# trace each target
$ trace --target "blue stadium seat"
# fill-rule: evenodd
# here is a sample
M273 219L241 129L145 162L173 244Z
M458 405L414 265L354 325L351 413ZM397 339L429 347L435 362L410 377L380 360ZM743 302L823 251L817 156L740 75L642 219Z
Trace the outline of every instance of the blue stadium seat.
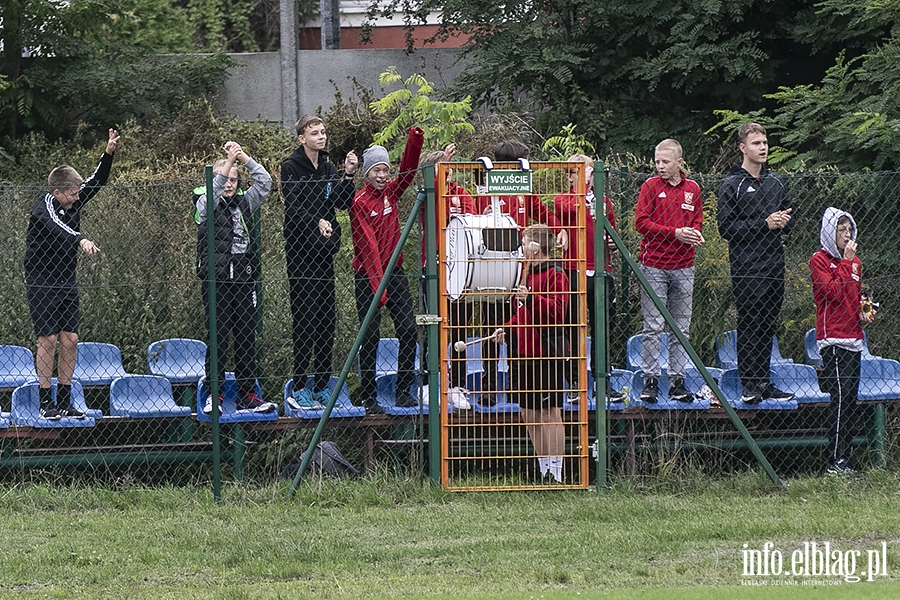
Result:
M205 375L205 359L207 348L206 343L199 340L183 338L172 338L155 341L149 345L147 351L147 359L148 373L164 377L173 384L194 384Z
M219 419L219 423L232 423L277 420L279 415L277 410L266 413L258 413L251 410L236 410L237 390L237 384L233 372L227 372L223 388L220 392L223 397ZM198 383L196 397L196 411L198 421L211 422L212 415L204 413L203 409L208 393L205 382L202 378ZM261 399L262 393L260 385L256 380L255 391Z
M34 356L31 350L25 347L10 345L0 345L0 390L12 390L31 381L37 381Z
M804 337L805 364L819 367L823 366L822 358L816 344L816 334L815 329L809 329L806 333Z
M115 379L112 383L110 390L110 412L111 416L138 418L190 417L192 408L177 405L174 399L172 385L165 377L152 375L129 375Z
M771 382L780 389L795 394L794 399L798 404L819 403L826 403L830 401L830 397L819 389L818 376L814 368L809 365L789 363L777 363L773 362L770 372Z
M399 339L395 338L380 338L377 347L375 369L376 379L385 375L397 373L398 365ZM418 371L420 363L420 349L417 343L414 367Z
M645 403L640 400L640 394L643 390L643 371L639 370L633 373L631 388L629 393L631 405L643 407L648 410L661 410L665 411L686 410L709 410L712 398L696 396L705 383L696 368L691 367L685 370L685 384L688 389L695 394L695 399L691 403L674 400L669 397L669 379L665 368L658 379L659 391L657 403ZM714 377L718 374L711 371Z
M873 357L861 359L861 374L858 395L859 402L872 401L900 400L900 362L884 358Z
M739 410L767 411L772 410L796 410L798 407L798 402L793 399L788 401L764 400L757 404L746 404L740 401L742 389L737 369L728 369L723 372L719 380L719 386L728 402L734 409Z
M717 336L714 345L716 357L716 367L724 370L737 368L737 351L736 353L737 339L736 330L728 330ZM793 359L786 358L781 355L777 337L773 336L772 342L771 359L771 365L782 363L794 363Z
M0 412L0 429L8 429L10 425L11 414L6 412Z
M805 335L805 357L806 363L815 366L822 366L822 359L817 347L815 329L809 329ZM864 331L863 336L863 341L862 360L877 358L882 358L872 355L868 347L867 340L867 335Z
M642 363L641 359L642 347L642 334L637 334L632 336L627 340L626 347L626 369L635 372L641 369ZM661 369L666 369L668 364L668 333L663 331L662 335L660 352L658 358L658 363Z
M28 426L36 428L70 428L93 427L97 422L93 415L98 411L88 411L85 403L83 389L78 381L72 381L71 400L73 407L85 413L85 418L81 419L66 417L54 421L45 419L40 416L39 385L35 380L13 390L12 401L11 421L17 425ZM51 381L52 394L55 401L58 382L55 377Z
M395 405L396 373L384 375L376 378L376 400L385 414L394 415L414 415L419 414L421 409L422 414L428 414L429 405L426 400L421 407L416 406L412 407L399 407ZM408 392L418 399L418 384L414 381Z
M79 381L84 387L108 387L117 378L127 375L122 362L122 357L119 348L112 344L96 342L79 342L77 346L77 358L73 378Z
M489 394L482 392L480 377L475 386L469 390L471 393L470 398L474 412L486 414L509 413L515 413L519 412L519 408L518 404L510 402L507 393L509 386L509 377L508 362L504 360L507 369L497 372L497 390ZM488 400L489 395L496 399L495 403L491 405Z
M611 369L610 382L614 390L621 391L623 387L630 388L634 373L630 371L618 369ZM588 411L596 411L596 399L594 396L594 378L592 372L588 371ZM607 401L607 410L624 410L627 406L625 401L615 402L611 402ZM567 399L563 404L563 410L578 412L578 404L570 402Z
M342 408L333 407L330 418L362 417L366 415L364 407L351 405L348 386L345 380L336 402L343 404ZM293 392L293 379L288 379L283 388L283 408L284 416L307 419L320 419L325 410L296 410L286 402ZM338 381L338 377L332 376L329 381L328 390L333 390ZM314 377L308 376L306 386L310 390L314 388Z

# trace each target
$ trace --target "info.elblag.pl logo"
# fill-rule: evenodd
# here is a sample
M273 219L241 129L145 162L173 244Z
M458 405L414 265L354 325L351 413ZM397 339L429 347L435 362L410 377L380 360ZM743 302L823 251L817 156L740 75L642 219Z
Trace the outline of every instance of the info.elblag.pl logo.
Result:
M766 542L761 549L751 549L747 543L742 545L742 585L833 585L845 582L875 581L888 576L887 561L887 542L882 541L873 548L865 549L854 548L842 550L828 542L808 541L790 551L777 548L773 542Z

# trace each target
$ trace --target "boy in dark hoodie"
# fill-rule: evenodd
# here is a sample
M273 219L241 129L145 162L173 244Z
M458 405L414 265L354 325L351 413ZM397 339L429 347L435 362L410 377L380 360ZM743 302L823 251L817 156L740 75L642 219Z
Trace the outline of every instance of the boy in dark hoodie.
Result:
M849 459L852 452L853 428L855 424L863 342L862 324L874 321L874 311L861 311L861 262L857 255L857 225L850 214L830 206L823 215L820 233L821 249L810 258L810 267L816 311L816 341L825 366L820 376L823 390L830 394L831 400L828 423L828 453L826 473L855 476L860 474L850 465Z
M353 179L359 161L352 149L344 160L344 175L340 176L324 150L327 140L325 124L322 119L313 115L305 115L296 123L296 131L300 145L282 165L280 178L284 204L284 236L292 322L293 368L293 394L287 401L295 410L320 410L329 397L327 387L332 371L332 358L336 326L336 314L334 256L340 248L341 232L335 209L348 209L355 191ZM305 388L309 366L314 377L314 389Z

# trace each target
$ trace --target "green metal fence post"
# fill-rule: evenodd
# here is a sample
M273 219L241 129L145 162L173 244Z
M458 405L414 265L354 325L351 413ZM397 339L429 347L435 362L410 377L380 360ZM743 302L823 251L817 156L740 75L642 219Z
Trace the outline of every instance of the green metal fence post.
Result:
M783 489L783 484L753 438L723 394L717 383L703 364L699 356L680 329L667 308L653 291L648 281L627 249L618 234L610 225L608 221L604 220L603 225L606 232L613 240L641 285L663 317L671 332L679 341L699 371L705 382L713 392L751 450L754 456L763 467L771 480L779 489Z
M221 458L219 416L220 409L219 404L216 400L219 394L218 369L217 327L215 267L213 213L214 215L213 170L212 165L207 165L205 170L206 182L206 227L207 249L207 279L209 303L208 319L210 366L207 383L213 400L212 405L212 440L213 492L215 501L221 504Z
M429 164L424 167L423 175L425 182L425 228L426 276L426 299L428 304L424 322L427 329L428 359L427 363L429 388L429 471L432 484L436 486L440 484L441 465L440 428L440 404L439 329L440 299L438 295L437 266L437 250L436 237L437 231L435 177L435 165Z
M595 319L593 326L592 337L594 384L594 397L596 401L596 441L597 487L601 488L607 486L608 476L608 466L606 392L606 383L609 370L607 362L608 350L606 277L610 276L605 269L606 245L603 237L604 223L608 223L604 208L605 182L604 162L596 161L594 165L595 217L590 216L600 227L594 226L595 292L593 312Z

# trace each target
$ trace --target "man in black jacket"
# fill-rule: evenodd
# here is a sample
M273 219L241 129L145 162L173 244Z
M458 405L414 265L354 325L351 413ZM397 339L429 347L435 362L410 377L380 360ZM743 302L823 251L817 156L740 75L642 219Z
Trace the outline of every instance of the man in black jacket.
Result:
M742 164L736 165L718 189L718 226L720 235L728 241L732 283L737 313L737 349L738 369L743 389L741 401L754 405L764 399L788 400L794 396L777 388L769 380L772 340L775 334L784 296L784 259L783 238L793 228L791 198L788 190L780 178L767 169L768 142L765 129L757 123L747 123L738 130L739 147L743 156Z
M36 366L39 382L40 414L45 419L58 420L62 417L84 418L84 414L71 405L71 382L77 355L78 327L80 319L78 290L75 276L79 248L90 257L99 254L100 248L80 233L81 208L106 184L119 137L115 129L109 129L106 147L94 172L86 181L73 167L63 165L52 170L48 178L49 192L40 197L33 206L26 235L26 249L24 261L26 295L37 341ZM57 342L59 343L57 396L55 406L52 399L51 382Z

